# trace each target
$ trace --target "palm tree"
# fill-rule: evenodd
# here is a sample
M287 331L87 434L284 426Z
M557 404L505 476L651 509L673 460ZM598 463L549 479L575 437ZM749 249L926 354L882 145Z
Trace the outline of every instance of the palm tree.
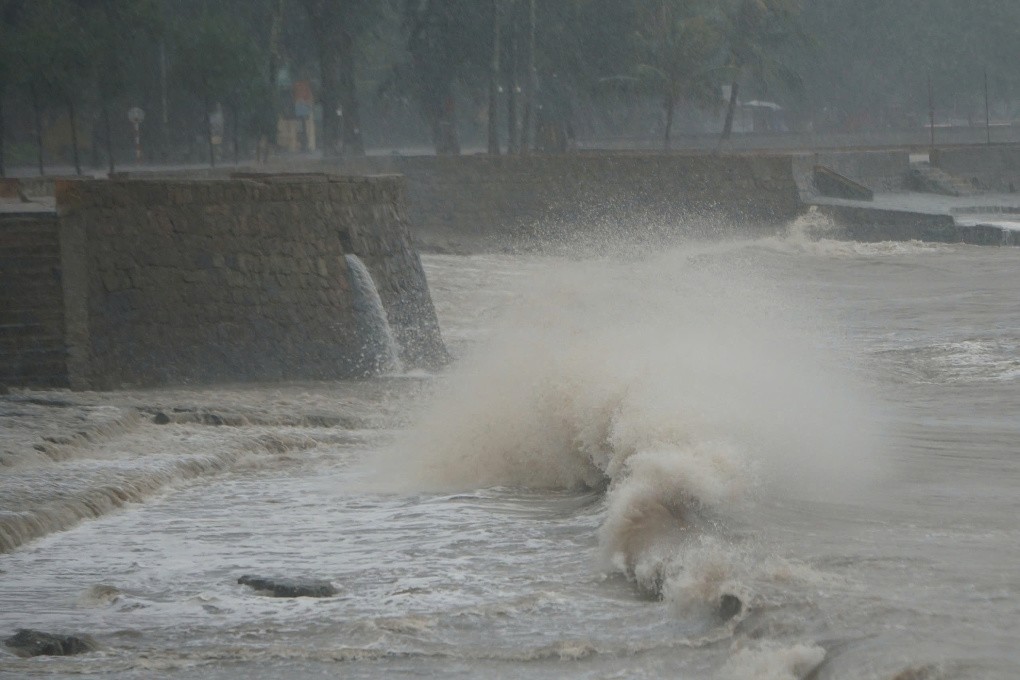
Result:
M769 79L778 76L794 87L799 86L799 76L778 61L776 54L781 48L795 41L807 42L807 38L798 25L797 20L800 10L800 0L731 0L723 5L721 20L728 52L727 67L730 73L731 86L724 127L719 143L719 148L731 136L741 80L749 71L762 89L766 87Z
M703 15L689 15L688 3L674 0L663 0L643 29L637 33L636 40L641 61L636 68L636 79L646 84L663 97L666 120L664 136L664 149L669 150L675 109L679 102L686 101L701 106L710 105L715 102L716 81L721 69L715 56L719 53L720 35Z

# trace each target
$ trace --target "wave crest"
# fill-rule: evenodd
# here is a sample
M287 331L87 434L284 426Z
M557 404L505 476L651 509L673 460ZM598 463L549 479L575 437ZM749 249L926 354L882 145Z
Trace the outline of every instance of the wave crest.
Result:
M766 492L817 498L850 493L874 460L874 411L845 360L853 354L827 351L841 339L811 302L782 289L744 255L677 252L645 262L558 263L554 273L538 282L483 347L456 368L434 400L381 466L382 476L398 486L442 490L503 486L556 489L607 488L607 516L599 536L605 561L653 591L661 588L674 547L698 527L703 511L723 512Z

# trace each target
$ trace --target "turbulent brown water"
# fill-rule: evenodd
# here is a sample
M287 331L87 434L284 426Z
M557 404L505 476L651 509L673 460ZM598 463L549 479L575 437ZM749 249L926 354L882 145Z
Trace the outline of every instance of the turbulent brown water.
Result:
M623 249L611 259L529 255L429 256L424 261L447 341L459 360L442 376L396 375L370 382L92 394L29 393L3 398L5 428L0 445L0 538L16 548L0 556L0 636L24 627L94 636L101 651L67 659L21 659L0 650L0 677L225 678L385 677L628 678L1012 678L1020 675L1020 419L1020 249L806 240L793 237L687 245L653 253ZM341 592L331 599L276 600L236 585L245 573L329 579Z

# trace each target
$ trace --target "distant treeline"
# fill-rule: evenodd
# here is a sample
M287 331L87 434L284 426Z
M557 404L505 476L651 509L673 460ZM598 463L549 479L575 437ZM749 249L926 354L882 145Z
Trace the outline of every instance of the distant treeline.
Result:
M1020 2L1013 0L487 0L0 0L0 167L55 162L111 168L141 152L148 163L248 158L277 144L281 120L298 121L313 116L318 145L326 155L360 155L369 147L431 146L437 154L457 154L466 143L485 144L491 153L565 150L576 137L658 138L668 148L679 126L687 133L712 131L727 139L741 105L763 118L782 110L781 130L842 131L916 128L927 120L931 95L941 120L985 121L985 82L997 120L1012 121L1012 103L1020 98Z

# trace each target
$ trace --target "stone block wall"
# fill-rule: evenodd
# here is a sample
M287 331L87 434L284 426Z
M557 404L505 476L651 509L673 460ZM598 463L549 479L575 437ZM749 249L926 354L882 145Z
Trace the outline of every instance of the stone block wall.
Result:
M1004 145L965 146L936 149L933 160L935 165L949 174L962 179L975 181L976 185L985 191L1004 192L1013 192L1020 189L1020 145Z
M376 157L348 160L340 168L345 172L396 172L407 177L409 214L417 235L427 242L432 235L478 237L530 235L544 229L580 232L613 221L657 222L676 224L705 217L722 219L734 226L755 229L784 223L799 214L800 204L791 155L727 155L603 152L559 155L434 157Z
M0 385L32 384L53 387L66 386L68 382L64 330L63 297L58 223L55 215L32 215L0 214Z
M4 260L3 319L22 324L16 334L4 327L4 382L11 384L67 384L80 389L108 389L131 385L350 378L373 370L365 356L366 339L359 336L346 254L359 255L372 274L407 366L431 366L447 358L420 261L411 247L403 201L403 179L395 177L304 176L253 176L228 180L128 180L57 182L57 216L29 218L27 227L5 217L0 238ZM26 371L32 346L52 364L54 379L40 380L40 370Z

